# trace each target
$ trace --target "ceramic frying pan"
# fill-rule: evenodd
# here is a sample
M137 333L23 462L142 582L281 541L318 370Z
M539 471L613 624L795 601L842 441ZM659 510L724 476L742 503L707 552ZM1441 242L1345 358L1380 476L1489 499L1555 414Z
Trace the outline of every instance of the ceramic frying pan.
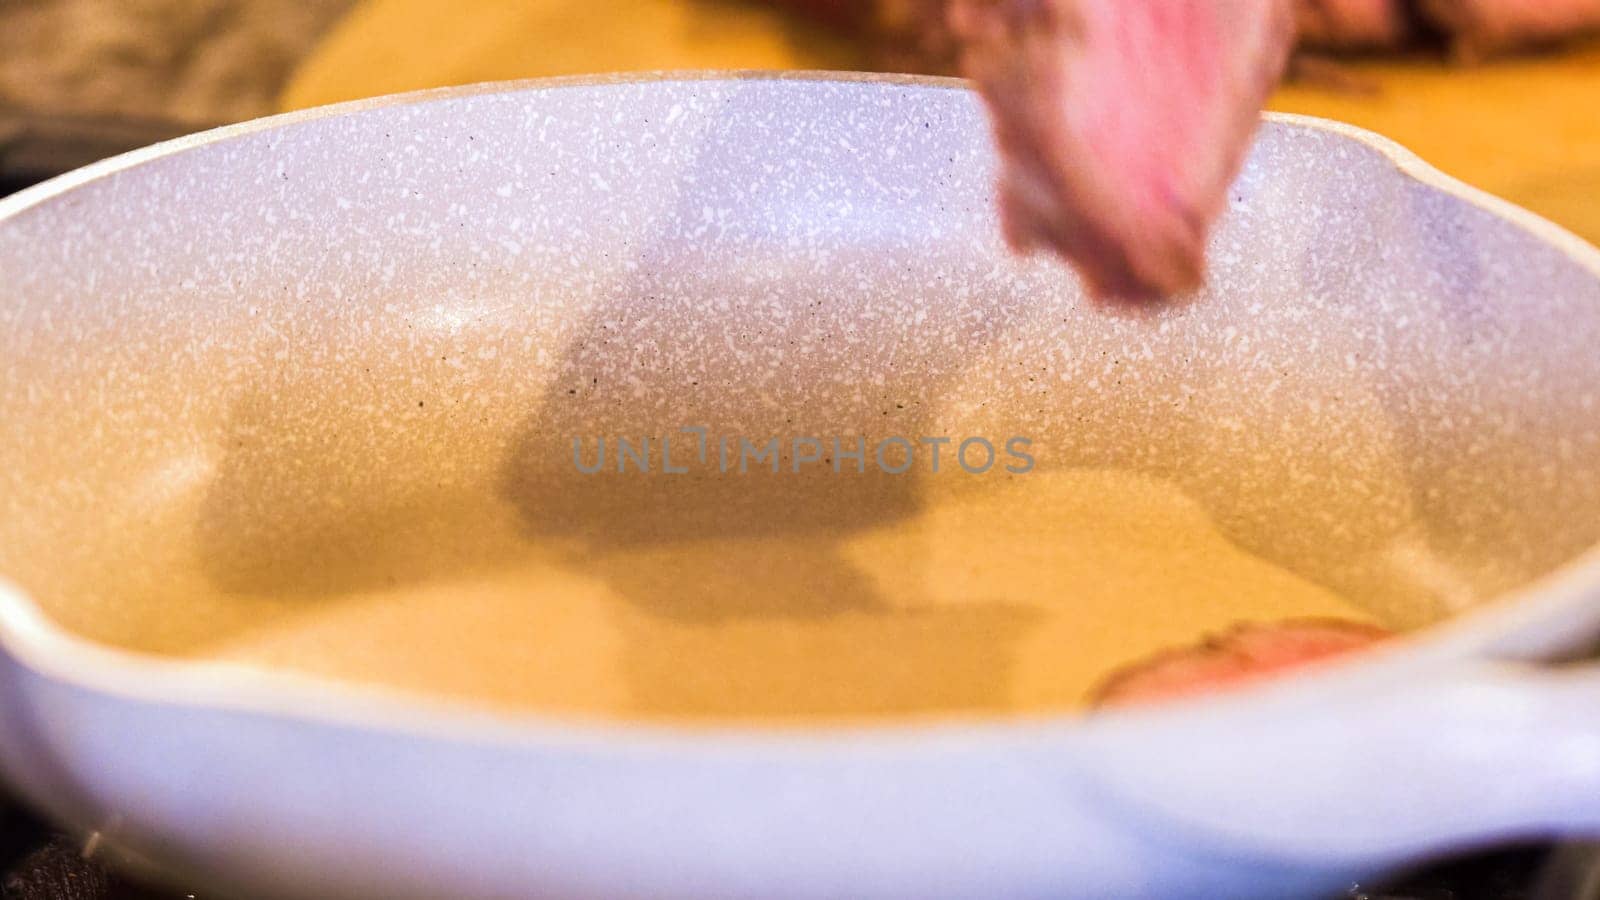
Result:
M1069 272L1003 252L992 213L990 152L981 106L959 82L881 77L667 75L474 87L356 103L223 128L100 163L0 202L0 599L0 764L17 791L125 856L229 891L262 896L1268 896L1320 892L1466 842L1600 829L1600 673L1574 659L1600 632L1600 253L1552 225L1443 177L1391 143L1327 121L1269 116L1211 249L1211 284L1201 297L1152 317L1113 316L1085 302ZM1237 545L1350 597L1414 635L1340 668L1220 698L1115 714L789 730L574 724L161 653L382 577L428 579L443 557L495 562L483 522L514 521L525 533L605 547L648 539L649 499L628 489L571 502L561 435L707 422L741 433L861 433L882 424L889 395L906 430L955 435L1029 433L1041 471L1110 466L1177 481ZM769 481L685 526L705 535L761 529L798 540L889 522L918 502L916 479L866 481L870 501L839 507ZM237 602L181 605L204 584Z

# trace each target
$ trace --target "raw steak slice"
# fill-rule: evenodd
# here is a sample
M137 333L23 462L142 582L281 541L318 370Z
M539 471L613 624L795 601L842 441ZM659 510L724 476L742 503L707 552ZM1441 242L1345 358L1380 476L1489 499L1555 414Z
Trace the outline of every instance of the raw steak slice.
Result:
M1117 706L1187 697L1224 690L1370 647L1390 635L1386 630L1374 626L1332 619L1301 619L1268 624L1242 624L1221 635L1207 639L1199 645L1168 651L1127 667L1109 676L1095 692L1095 706Z
M1006 240L1019 250L1052 249L1075 263L1093 295L1130 299L1168 295L1197 287L1203 276L1206 237L1253 137L1260 108L1281 73L1295 33L1291 0L952 0L950 24L961 44L962 67L986 99L1001 157L1000 200Z

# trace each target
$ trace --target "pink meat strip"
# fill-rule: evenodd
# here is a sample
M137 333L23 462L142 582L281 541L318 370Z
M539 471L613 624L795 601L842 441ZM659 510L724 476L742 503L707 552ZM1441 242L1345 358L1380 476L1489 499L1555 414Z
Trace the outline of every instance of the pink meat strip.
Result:
M1048 249L1075 263L1091 292L1097 296L1132 299L1173 294L1196 288L1203 278L1205 242L1257 127L1259 110L1280 75L1294 39L1293 5L1287 0L952 0L949 22L962 46L961 63L987 102L1002 161L999 188L1002 224L1007 241L1017 250Z
M1168 651L1120 670L1101 684L1095 695L1096 706L1119 706L1182 698L1222 691L1268 678L1368 648L1390 636L1386 630L1373 626L1333 619L1298 619L1269 624L1242 624L1197 646Z

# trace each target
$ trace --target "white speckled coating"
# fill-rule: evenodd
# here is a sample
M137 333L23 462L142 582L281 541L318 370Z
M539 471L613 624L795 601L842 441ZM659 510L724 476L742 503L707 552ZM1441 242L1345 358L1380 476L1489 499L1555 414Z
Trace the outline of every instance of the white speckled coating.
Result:
M974 99L963 90L860 82L686 80L472 94L284 125L153 160L13 214L0 230L0 265L9 274L0 316L1 399L9 424L0 440L0 569L77 627L116 613L83 597L112 573L124 582L115 609L139 609L128 597L163 592L196 555L236 588L313 541L342 572L356 555L378 568L415 552L370 527L411 506L453 504L462 521L437 527L461 535L493 505L537 505L529 473L564 466L567 435L658 434L689 423L738 434L1029 434L1045 467L1109 463L1173 476L1201 498L1236 541L1410 622L1426 621L1528 581L1593 543L1600 532L1599 292L1593 274L1498 217L1398 175L1389 159L1340 135L1280 122L1267 125L1214 245L1211 289L1183 306L1148 318L1113 317L1084 304L1070 275L1052 263L1008 259L997 240L990 200L990 153ZM914 503L912 479L892 489Z
M472 543L479 523L502 515L595 541L629 539L580 509L549 510L546 479L563 477L567 434L651 434L690 423L746 434L1029 434L1042 468L1111 464L1171 476L1197 496L1234 541L1409 623L1430 622L1547 576L1600 540L1600 267L1522 222L1407 175L1381 149L1316 125L1282 118L1266 124L1214 244L1206 294L1149 316L1115 316L1085 304L1069 272L1003 253L990 204L991 152L976 98L946 82L682 77L452 92L286 119L0 203L0 570L59 624L109 641L160 610L163 594L211 583L240 594L239 607L203 611L152 642L180 646L239 617L386 573L425 577L437 542ZM7 655L1 675L20 687L0 705L0 754L12 778L80 826L122 815L129 847L233 885L284 893L491 894L536 883L551 891L753 893L777 883L807 895L1153 893L1205 886L1217 897L1321 884L1398 857L1377 851L1324 873L1253 846L1209 857L1178 835L1106 813L1071 774L1043 770L1030 734L807 750L683 747L663 771L541 733L492 746L346 723L332 705L302 723L286 699L268 713L205 711L226 694L157 665L136 703L41 675ZM857 527L771 485L748 492L734 521L778 520L795 529ZM882 515L916 502L916 478L883 487ZM129 663L55 636L93 671ZM249 765L281 765L271 797L250 790ZM452 827L475 844L440 848L437 832ZM314 857L315 840L342 842L340 857ZM862 807L835 821L833 803L852 795ZM940 815L988 817L979 832ZM584 842L608 834L614 857ZM210 811L206 835L185 823Z

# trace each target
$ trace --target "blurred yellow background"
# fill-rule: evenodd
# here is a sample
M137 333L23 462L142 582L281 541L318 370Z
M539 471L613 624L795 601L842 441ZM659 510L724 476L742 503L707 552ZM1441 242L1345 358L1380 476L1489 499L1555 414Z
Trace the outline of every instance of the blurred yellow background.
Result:
M720 0L363 0L333 29L293 75L279 102L286 110L412 89L486 81L592 72L699 68L796 69L849 69L863 67L862 57L849 43L758 4ZM1567 50L1464 68L1430 58L1349 62L1351 73L1379 88L1372 94L1343 93L1299 85L1282 87L1270 105L1274 109L1328 116L1375 130L1397 140L1443 170L1550 218L1595 243L1600 243L1600 41Z

